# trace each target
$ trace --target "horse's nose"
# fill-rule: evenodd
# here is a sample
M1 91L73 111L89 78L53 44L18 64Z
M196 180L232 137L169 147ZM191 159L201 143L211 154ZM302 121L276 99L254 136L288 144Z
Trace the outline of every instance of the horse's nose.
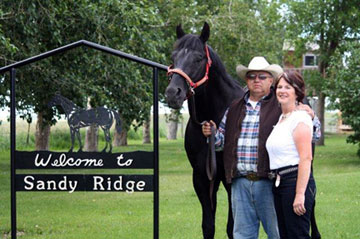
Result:
M166 98L171 99L177 98L176 99L180 97L182 92L181 88L177 87L168 87L165 93Z

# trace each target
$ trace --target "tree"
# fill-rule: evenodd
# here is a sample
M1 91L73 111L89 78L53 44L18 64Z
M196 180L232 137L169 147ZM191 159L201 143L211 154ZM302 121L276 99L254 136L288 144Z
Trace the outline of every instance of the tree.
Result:
M360 21L360 15L359 2L356 0L322 0L318 1L306 0L294 1L284 4L285 8L289 8L285 18L288 20L287 28L288 38L293 40L298 52L304 51L306 43L316 43L320 46L318 51L319 59L319 71L321 75L321 81L315 80L308 81L309 85L314 88L317 94L318 98L317 114L322 125L322 137L319 142L320 146L324 144L324 119L326 90L326 83L329 79L328 70L331 58L334 54L336 50L347 42L355 39L359 39Z
M354 131L354 133L347 138L347 142L355 144L358 144L359 148L357 153L360 158L360 80L360 42L352 42L346 44L342 49L338 49L331 60L330 68L331 70L327 89L332 89L325 91L333 103L333 107L340 110L342 114L341 115L344 123L351 126Z

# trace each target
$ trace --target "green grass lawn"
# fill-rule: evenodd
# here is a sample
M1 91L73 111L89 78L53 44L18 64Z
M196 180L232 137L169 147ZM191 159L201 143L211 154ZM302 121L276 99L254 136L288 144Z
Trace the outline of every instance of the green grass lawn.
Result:
M153 193L135 193L131 194L116 192L106 193L84 192L75 192L71 194L64 192L17 192L17 217L18 229L22 234L17 238L30 239L73 239L84 238L88 239L131 238L152 238L153 232ZM318 225L324 239L331 239L360 238L360 204L360 160L356 155L357 146L344 143L346 136L338 135L326 135L326 146L316 148L316 153L314 165L315 175L318 190L316 213ZM199 203L192 186L192 171L184 152L182 140L168 141L160 139L160 238L167 239L197 239L201 239L201 211ZM0 238L10 238L7 234L10 230L10 180L9 151L1 151L0 159ZM216 239L226 239L225 227L227 214L227 201L225 191L221 186L218 195L218 205L216 223ZM130 146L116 149L116 151L131 151L141 149L150 150L152 146L143 146L140 141L129 141ZM117 173L122 174L122 170L111 170L111 174ZM267 238L261 229L260 238ZM83 173L80 169L73 171L78 174ZM92 173L89 169L86 173Z

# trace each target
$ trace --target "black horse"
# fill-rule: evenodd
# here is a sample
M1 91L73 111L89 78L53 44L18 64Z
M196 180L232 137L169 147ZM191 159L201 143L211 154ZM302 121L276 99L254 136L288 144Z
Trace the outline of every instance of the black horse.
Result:
M189 107L190 119L187 124L185 136L185 147L188 158L193 169L193 185L202 207L202 223L203 237L207 239L214 239L215 229L216 195L220 182L222 182L228 194L228 202L229 208L228 213L227 232L228 238L233 238L233 222L231 206L231 186L225 182L224 169L222 159L222 152L216 152L216 160L217 172L214 179L210 180L207 175L206 170L207 151L208 149L207 139L203 136L201 126L198 122L212 120L218 125L231 102L236 98L243 96L244 92L238 82L232 79L226 72L225 68L217 54L206 43L210 34L209 24L205 23L200 36L189 34L185 34L180 24L176 29L177 38L172 55L173 66L169 70L171 79L165 93L167 103L172 108L179 109L187 98Z
M82 147L80 132L80 128L95 125L99 126L104 132L106 144L102 152L105 152L109 144L109 153L111 153L112 149L110 130L115 118L116 122L116 129L118 133L121 133L121 121L119 116L117 112L103 107L98 107L91 109L84 109L77 106L70 100L58 94L56 94L50 101L48 104L49 107L60 105L63 109L65 113L70 129L71 141L72 145L70 151L68 152L72 152L74 147L75 136L77 137L80 146L79 151L81 153L83 145Z

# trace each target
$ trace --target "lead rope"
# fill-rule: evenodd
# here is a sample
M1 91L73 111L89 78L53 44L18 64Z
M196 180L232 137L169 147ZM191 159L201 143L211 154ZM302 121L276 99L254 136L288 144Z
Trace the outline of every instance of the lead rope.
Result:
M214 184L217 172L216 156L215 149L215 127L211 125L211 135L207 138L209 138L208 149L206 161L206 172L208 179L210 182L210 186L209 193L212 211L214 209L213 194L214 188ZM188 99L191 101L191 110L190 117L193 122L201 126L207 122L208 121L199 122L196 116L195 105L195 97L192 97Z
M209 137L208 151L207 155L206 166L206 171L208 178L210 181L210 196L211 208L214 209L213 194L214 188L214 184L217 172L216 158L215 151L215 127L213 126L211 126L211 134Z

